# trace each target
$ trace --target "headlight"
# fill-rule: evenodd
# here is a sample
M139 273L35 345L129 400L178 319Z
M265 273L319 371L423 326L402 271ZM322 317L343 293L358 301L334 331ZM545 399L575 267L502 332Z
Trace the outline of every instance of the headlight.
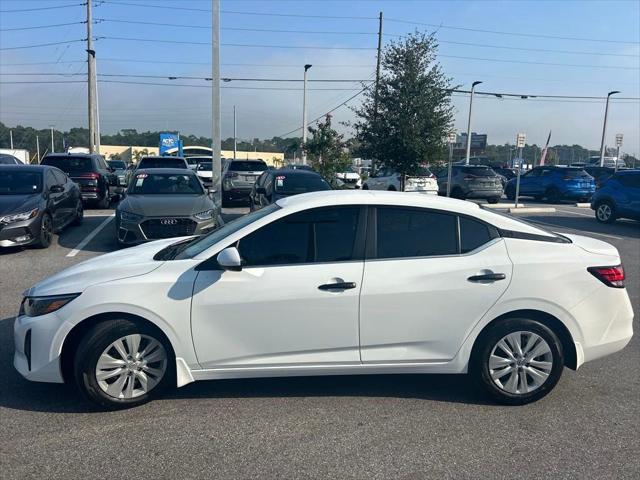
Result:
M16 214L7 215L0 218L0 223L8 224L20 221L28 220L34 218L38 214L39 210L37 207L29 211Z
M196 214L194 215L196 219L201 220L205 220L213 218L214 211L215 210L211 209Z
M53 312L61 308L80 295L80 293L76 293L72 294L36 297L25 297L22 302L20 309L20 315L25 315L31 317L35 317Z
M126 221L133 222L137 222L144 218L142 215L140 215L124 211L119 211L118 213L120 217L121 220Z

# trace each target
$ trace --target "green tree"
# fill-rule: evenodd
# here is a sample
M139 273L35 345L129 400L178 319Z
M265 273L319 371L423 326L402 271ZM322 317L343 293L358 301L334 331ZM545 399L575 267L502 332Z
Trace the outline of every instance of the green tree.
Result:
M313 127L308 127L311 137L303 147L305 150L311 162L311 166L328 182L335 187L337 183L336 173L343 172L350 163L348 152L342 135L332 128L331 121L331 115L327 114L324 122L320 121L317 128Z
M382 68L376 109L375 91L371 88L365 91L363 104L354 110L358 119L351 125L355 128L360 155L366 158L374 158L377 162L388 166L405 175L412 173L422 164L441 156L444 146L444 139L450 131L453 120L453 108L451 104L451 79L445 76L436 58L438 45L433 35L416 32L400 41L390 43L384 50L381 64Z

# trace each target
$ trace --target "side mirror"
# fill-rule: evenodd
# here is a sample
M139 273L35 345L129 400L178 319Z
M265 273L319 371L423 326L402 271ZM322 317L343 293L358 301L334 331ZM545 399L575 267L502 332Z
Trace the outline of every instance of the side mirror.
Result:
M64 191L64 187L60 185L52 185L49 190L51 194L52 193L61 193Z
M263 187L256 187L256 194L262 195L266 195L267 193L265 188Z
M217 261L220 266L225 270L232 271L241 271L242 269L241 260L240 255L236 247L228 247L220 252L217 256Z

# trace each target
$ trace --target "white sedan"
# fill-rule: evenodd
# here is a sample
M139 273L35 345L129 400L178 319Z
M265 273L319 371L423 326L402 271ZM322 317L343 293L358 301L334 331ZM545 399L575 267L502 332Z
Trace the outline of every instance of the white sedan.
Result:
M203 237L163 240L97 257L65 270L27 290L15 323L15 368L30 381L74 382L85 396L107 408L120 408L144 403L167 386L181 386L197 380L247 377L399 373L471 373L480 386L501 403L522 404L540 399L556 385L565 366L571 369L624 348L632 336L633 311L624 284L625 277L617 249L606 243L583 236L555 234L463 201L423 195L356 191L325 191L289 197L236 220Z

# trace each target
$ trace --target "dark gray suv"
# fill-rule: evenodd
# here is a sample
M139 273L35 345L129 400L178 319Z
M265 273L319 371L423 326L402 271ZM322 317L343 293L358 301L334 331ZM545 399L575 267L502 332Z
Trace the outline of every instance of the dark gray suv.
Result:
M452 165L451 187L450 191L451 197L461 199L469 199L484 198L490 203L497 203L503 195L503 187L499 176L494 170L489 167L481 165ZM439 195L446 195L448 174L446 167L438 173Z

